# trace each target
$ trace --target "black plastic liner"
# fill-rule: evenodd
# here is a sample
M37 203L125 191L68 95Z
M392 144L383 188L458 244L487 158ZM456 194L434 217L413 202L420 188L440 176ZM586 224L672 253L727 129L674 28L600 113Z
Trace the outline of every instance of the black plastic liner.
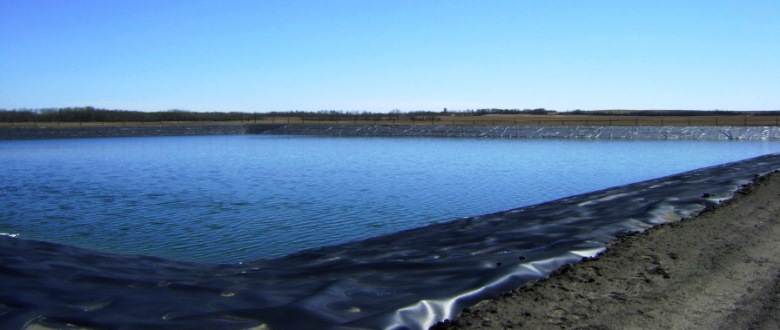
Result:
M738 187L749 182L754 176L780 169L780 153L561 199L542 204L471 218L465 218L351 243L305 251L277 259L227 265L180 262L151 257L117 255L67 246L0 235L0 324L4 328L22 328L26 326L109 328L185 328L196 329L261 327L267 329L367 328L374 329L425 329L437 322L454 316L467 306L546 275L561 265L596 255L617 235L643 230L663 222L680 220L732 196Z

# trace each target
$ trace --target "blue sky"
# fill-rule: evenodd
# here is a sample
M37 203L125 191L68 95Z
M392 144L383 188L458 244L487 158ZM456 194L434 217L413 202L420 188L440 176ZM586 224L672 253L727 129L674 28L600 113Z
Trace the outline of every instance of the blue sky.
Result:
M603 109L681 109L778 110L780 101L780 0L667 1L663 0L612 1L556 0L477 1L333 0L308 1L88 0L0 0L0 109L82 106L151 111L178 109L197 111L241 111L254 112L300 110L392 111L492 108Z

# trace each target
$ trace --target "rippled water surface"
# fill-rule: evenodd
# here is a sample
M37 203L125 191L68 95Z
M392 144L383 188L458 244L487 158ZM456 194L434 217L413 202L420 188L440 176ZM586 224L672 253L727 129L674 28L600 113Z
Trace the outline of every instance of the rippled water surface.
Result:
M126 254L144 254L183 260L228 263L281 256L304 249L347 242L446 220L504 210L619 185L780 151L780 142L554 140L455 139L438 138L335 138L296 136L229 136L0 141L0 232L17 234L26 239L37 239Z

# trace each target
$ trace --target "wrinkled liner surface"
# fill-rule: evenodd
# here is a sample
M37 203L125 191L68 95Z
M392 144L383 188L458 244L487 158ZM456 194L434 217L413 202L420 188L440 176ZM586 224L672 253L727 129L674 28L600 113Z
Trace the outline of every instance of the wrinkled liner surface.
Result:
M6 328L22 328L30 324L64 328L67 324L86 327L111 328L127 326L134 328L239 328L262 326L273 329L357 328L426 328L437 322L454 316L467 306L546 275L558 267L601 252L616 235L643 230L657 224L690 216L731 196L736 189L754 177L780 168L780 153L571 197L537 205L471 218L465 218L347 244L305 251L282 258L229 265L186 263L150 257L116 255L67 246L0 235L0 323Z

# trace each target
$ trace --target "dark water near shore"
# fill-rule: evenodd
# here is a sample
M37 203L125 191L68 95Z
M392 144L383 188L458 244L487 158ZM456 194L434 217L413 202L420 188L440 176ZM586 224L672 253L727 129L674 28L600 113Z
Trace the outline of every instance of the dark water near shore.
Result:
M0 141L0 232L19 234L23 238L50 241L124 254L142 254L182 260L228 263L278 257L305 249L348 242L462 217L489 213L774 152L780 152L779 142L551 140L512 140L420 138L331 138L296 136L241 136L177 137L19 141Z

